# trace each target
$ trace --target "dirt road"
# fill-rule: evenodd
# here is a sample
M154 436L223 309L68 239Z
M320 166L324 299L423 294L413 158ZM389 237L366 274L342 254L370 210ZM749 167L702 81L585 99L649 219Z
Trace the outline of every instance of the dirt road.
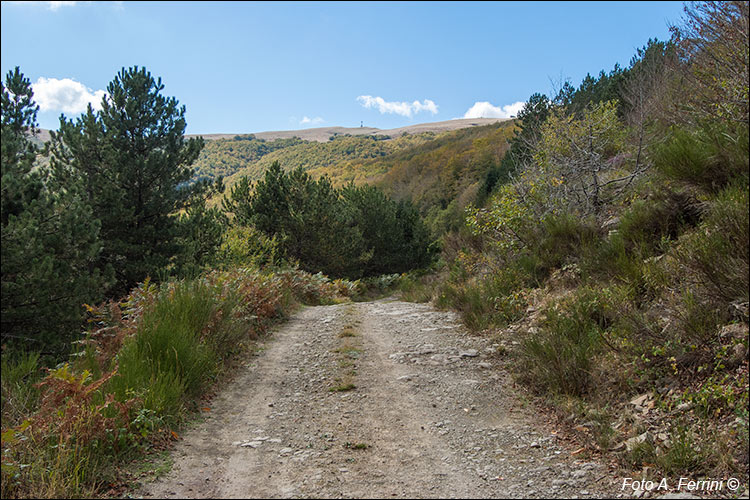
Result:
M604 465L578 459L530 407L522 403L489 340L467 334L453 313L436 311L431 306L387 300L304 308L276 331L263 348L214 400L208 418L187 432L173 451L174 465L171 472L156 482L145 485L139 493L145 497L226 498L322 497L333 498L371 498L610 497L620 494L619 485Z

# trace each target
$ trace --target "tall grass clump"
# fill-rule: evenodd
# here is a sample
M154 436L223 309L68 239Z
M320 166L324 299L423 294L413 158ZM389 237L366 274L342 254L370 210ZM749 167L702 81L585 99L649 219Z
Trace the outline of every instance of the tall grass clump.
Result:
M121 401L130 395L143 399L145 408L174 417L179 415L183 397L197 395L203 384L216 370L216 357L209 346L201 341L201 335L215 311L216 303L209 287L199 281L177 283L173 288L165 288L153 308L145 313L134 336L126 340L118 356L118 373L111 381L111 389Z
M522 343L521 361L523 372L523 377L539 390L562 394L580 396L588 392L592 379L591 375L596 358L604 346L603 337L611 322L605 313L601 291L589 288L581 288L573 294L546 308L544 312L546 317L536 332L530 332Z
M20 424L23 418L37 407L39 396L39 390L35 385L41 377L40 357L38 353L20 353L13 356L3 353L2 358L2 376L1 380L2 396L2 418L3 426Z
M697 283L711 299L725 306L737 301L748 302L749 276L750 230L748 188L743 182L736 182L720 192L710 204L704 222L698 230L686 236L676 254L677 258L695 277Z

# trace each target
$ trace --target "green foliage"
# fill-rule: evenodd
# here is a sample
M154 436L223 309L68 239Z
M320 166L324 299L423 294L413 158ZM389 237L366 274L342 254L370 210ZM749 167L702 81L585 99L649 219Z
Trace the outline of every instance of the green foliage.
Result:
M685 237L676 253L677 259L696 277L701 288L710 299L725 307L734 302L748 302L748 296L750 267L748 261L750 234L748 186L743 181L728 187L717 195L707 211L704 221L698 229Z
M341 197L354 211L355 223L361 232L365 253L371 257L364 263L363 276L370 276L389 273L401 273L416 268L426 267L432 259L435 250L431 247L430 234L415 208L407 201L396 202L388 198L380 189L370 186L355 187L351 183L341 191Z
M546 95L538 93L533 93L517 116L520 123L519 127L510 143L510 147L507 153L502 159L500 173L511 174L521 169L532 161L533 151L540 139L542 127L548 117L551 110L551 103ZM490 186L489 178L486 182L487 187L483 189L489 194L494 186Z
M575 213L600 215L605 204L609 204L623 194L623 189L628 186L641 167L636 160L633 166L624 158L627 151L625 142L626 130L617 115L617 101L606 101L588 106L576 115L568 115L564 109L552 112L542 128L542 138L534 153L534 158L538 165L552 181L548 196L568 205L571 212Z
M135 336L126 342L118 357L119 373L112 379L111 388L120 400L124 400L133 393L144 399L144 407L163 415L179 415L184 396L196 396L216 365L214 354L201 340L201 334L211 319L217 305L210 289L204 283L194 282L165 289L152 310L145 311ZM138 394L138 390L145 390L147 394Z
M618 230L629 251L638 250L640 255L647 256L653 255L659 250L663 250L664 239L675 240L687 229L694 226L700 221L701 213L699 202L687 192L662 189L647 200L635 200L622 215Z
M436 279L433 275L422 275L422 273L411 272L401 275L398 286L402 299L407 301L421 303L429 302L434 298Z
M194 200L186 209L184 214L179 218L180 251L175 260L176 274L180 276L197 276L201 272L214 266L219 262L221 247L224 242L226 226L226 220L222 211L217 207L207 208L204 198Z
M424 221L433 237L437 239L448 233L462 230L464 225L465 212L466 208L461 203L458 199L454 199L444 208L438 205L430 207L424 217Z
M191 196L207 188L207 183L187 184L194 174L190 166L196 160L204 143L199 139L184 140L185 108L178 106L177 99L164 97L161 92L165 86L142 67L121 70L107 88L107 95L102 101L102 110L95 113L90 109L76 121L61 119L59 133L53 133L51 145L51 164L71 170L82 182L88 200L101 224L101 238L103 245L99 268L113 268L117 281L110 294L122 293L146 277L166 268L171 258L179 252L178 222L173 213L185 204Z
M590 388L592 367L603 344L602 337L610 321L602 312L601 298L598 290L583 288L564 300L556 307L548 307L544 312L546 317L537 333L532 333L524 340L522 354L524 362L525 376L539 389L566 394L577 395L585 394Z
M85 199L81 184L63 168L33 167L36 151L27 138L35 129L36 109L30 83L17 68L8 74L2 89L2 309L1 319L2 341L9 348L42 350L49 354L59 356L67 350L69 343L83 316L82 302L100 299L103 279L94 266L100 250L99 225Z
M286 175L276 162L267 172L264 180L257 183L250 203L253 215L253 225L270 237L276 236L280 246L288 258L298 260L303 269L313 272L322 272L327 275L338 277L344 276L353 277L362 272L362 264L371 257L363 250L361 229L356 226L356 215L351 206L342 200L339 193L327 178L314 180L299 168Z
M748 83L749 51L748 24L750 20L750 6L745 1L697 2L684 6L685 17L680 25L670 28L680 57L688 63L678 68L690 85L690 92L680 94L682 116L680 121L720 121L727 124L747 127L749 99Z
M278 139L271 141L259 139L252 135L246 136L236 136L230 139L207 140L199 156L193 165L195 169L194 180L215 180L221 177L228 177L248 167L248 165L275 151L303 144L300 138Z
M625 82L628 75L628 70L623 70L617 63L614 68L607 74L603 69L596 78L588 74L584 78L578 88L572 93L567 95L564 89L558 94L556 101L560 104L564 105L569 113L579 115L585 112L586 108L597 104L609 101L617 101L618 103L622 101L622 94Z
M710 193L715 193L721 190L733 179L739 176L748 179L748 139L747 128L736 135L731 135L725 126L707 125L696 129L690 129L680 126L672 127L669 132L669 138L662 144L654 148L653 154L655 167L665 176L698 188Z
M415 209L408 203L391 201L377 188L348 186L342 190L335 189L327 178L315 180L299 168L289 173L284 172L277 162L266 173L265 178L253 186L246 180L239 182L224 201L224 208L232 214L235 225L250 225L274 240L287 259L298 261L302 268L312 272L322 272L331 276L355 277L405 271L412 268L426 265L432 257L428 232Z
M248 267L259 269L263 267L281 264L281 252L274 237L270 238L263 233L250 226L233 225L226 231L224 240L218 252L218 260L225 267Z
M538 272L544 273L545 277L553 270L571 264L577 263L591 251L599 241L599 232L594 222L590 220L577 218L568 213L545 217L541 222L537 239L530 249L538 265Z
M496 269L480 277L466 277L459 264L459 269L454 269L450 280L443 284L438 291L437 303L441 306L448 305L460 312L464 324L472 330L479 331L493 327L502 327L520 318L528 305L523 290L525 288L524 275L519 269L512 267L501 269Z

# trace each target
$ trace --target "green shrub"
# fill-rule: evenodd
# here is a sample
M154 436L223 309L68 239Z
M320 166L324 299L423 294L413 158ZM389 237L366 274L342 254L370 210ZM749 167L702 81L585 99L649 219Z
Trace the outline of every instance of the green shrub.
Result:
M2 418L3 428L19 424L25 416L31 413L38 403L39 391L34 385L41 377L39 358L39 353L16 353L10 354L2 353L2 384Z
M726 321L727 311L721 310L704 300L700 300L691 289L682 291L679 307L676 312L679 320L681 341L692 351L700 347L706 347L713 341L717 339L719 326ZM694 354L699 355L696 351Z
M701 214L699 204L695 198L684 192L668 190L661 190L650 199L636 201L623 213L619 226L619 231L628 251L637 250L644 258L665 251L663 247L665 240L676 240L685 228L694 226L699 222Z
M532 250L545 274L568 263L575 261L599 240L598 230L592 222L578 218L571 214L558 215L546 217L541 223L539 240L532 246Z
M398 282L398 286L402 300L420 303L430 302L435 294L435 289L437 280L435 276L428 275L424 276L413 272L402 274Z
M522 364L525 371L524 376L537 387L549 392L573 395L583 395L589 390L595 358L601 351L603 334L610 324L609 314L600 296L601 292L590 288L581 288L573 295L547 308L544 312L546 316L538 332L530 334L522 343Z
M281 253L275 238L269 238L263 233L247 226L233 226L227 230L223 243L218 252L218 260L224 268L249 267L256 269L269 265L279 265L281 261Z
M492 327L501 327L520 317L527 305L523 296L516 287L517 283L505 273L487 275L480 279L476 279L463 283L444 283L438 294L437 303L438 307L451 307L459 312L465 325L471 330L479 331Z
M727 305L735 301L748 302L749 276L750 271L748 253L750 249L750 218L748 214L748 185L738 182L721 191L711 203L703 222L699 229L681 239L680 246L676 253L677 259L695 275L700 285L710 298L722 304Z
M740 177L747 181L748 171L748 137L746 129L738 134L732 134L720 126L705 126L694 130L676 127L671 130L668 140L654 148L652 155L655 167L669 179L674 179L710 192L715 192L722 189L735 178Z

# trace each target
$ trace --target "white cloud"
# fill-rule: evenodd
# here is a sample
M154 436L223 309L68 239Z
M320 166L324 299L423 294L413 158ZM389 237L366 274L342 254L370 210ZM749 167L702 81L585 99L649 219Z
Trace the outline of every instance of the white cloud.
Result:
M315 125L323 123L325 121L324 119L320 117L310 118L306 116L305 116L299 121L300 125Z
M367 95L357 96L357 101L366 108L377 108L381 114L398 114L406 117L410 117L414 114L424 111L428 111L434 115L438 113L438 107L432 100L426 99L422 102L414 101L412 103L404 102L390 102L386 101L381 97L374 97Z
M475 102L473 106L467 110L463 117L464 118L509 118L512 116L517 116L519 111L522 109L525 104L524 102L518 102L500 107L493 106L490 102L482 101L484 102Z
M35 100L39 106L41 111L60 111L71 114L76 114L85 112L90 102L95 111L101 109L101 101L105 93L104 89L93 91L82 84L69 78L60 79L40 77L32 86Z
M74 1L50 1L46 3L48 3L49 9L55 11L64 6L75 6L75 5L80 2Z
M86 1L87 2L73 1L46 1L42 2L38 1L13 1L8 3L19 4L23 4L40 6L45 5L49 10L56 11L62 7L74 6L77 4L85 3L87 4L92 2Z

